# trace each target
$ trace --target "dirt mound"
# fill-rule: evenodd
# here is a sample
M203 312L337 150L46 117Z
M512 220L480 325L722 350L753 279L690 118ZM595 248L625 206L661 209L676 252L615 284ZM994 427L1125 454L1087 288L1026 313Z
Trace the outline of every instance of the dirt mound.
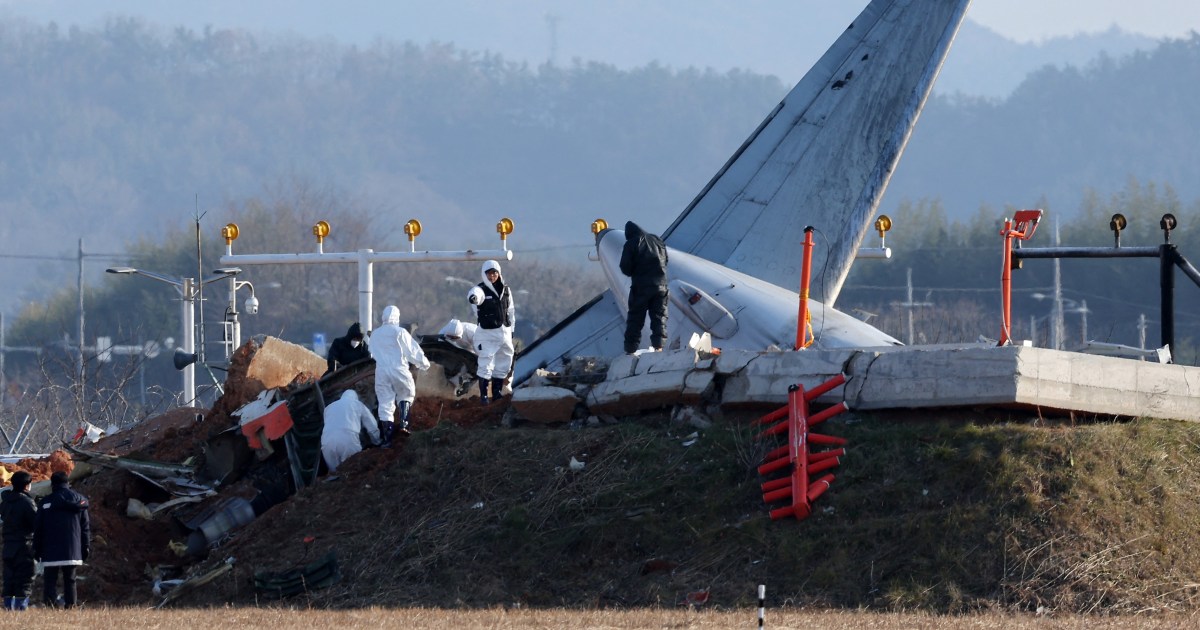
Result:
M61 471L69 474L74 469L75 465L69 454L58 449L44 458L23 458L12 464L6 463L0 464L6 471L5 479L21 469L31 474L33 483L48 480L53 473Z

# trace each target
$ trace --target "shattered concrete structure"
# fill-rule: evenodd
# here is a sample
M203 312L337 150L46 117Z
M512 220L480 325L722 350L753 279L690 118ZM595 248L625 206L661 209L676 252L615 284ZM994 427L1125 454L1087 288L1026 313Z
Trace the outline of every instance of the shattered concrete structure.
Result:
M1007 407L1035 410L1048 415L1076 413L1102 416L1143 417L1200 421L1200 368L1029 347L957 344L953 345L894 347L854 350L817 350L764 352L730 351L718 355L690 350L616 357L606 368L603 381L587 387L583 396L559 382L557 387L542 383L515 390L512 403L517 412L545 423L558 414L558 421L570 420L565 414L571 400L583 402L591 413L629 416L650 408L708 403L730 408L757 408L784 405L789 385L799 384L808 389L844 373L848 382L817 400L827 405L844 400L852 410L877 410L970 407Z

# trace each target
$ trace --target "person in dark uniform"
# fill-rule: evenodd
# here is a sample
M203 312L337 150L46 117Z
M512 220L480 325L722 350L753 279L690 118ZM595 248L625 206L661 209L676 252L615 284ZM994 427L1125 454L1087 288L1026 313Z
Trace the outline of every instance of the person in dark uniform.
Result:
M628 311L624 341L624 350L629 355L637 351L641 341L641 332L648 313L650 317L651 345L654 350L661 351L666 337L668 294L667 274L668 256L666 246L660 237L646 232L630 220L625 227L625 241L619 266L623 274L631 278L631 285L628 297Z
M89 558L91 545L89 507L87 498L71 489L66 472L58 471L51 475L52 493L38 502L39 506L36 518L34 533L34 555L42 560L44 571L43 603L51 608L58 605L57 585L59 574L63 579L63 605L67 608L73 608L77 603L76 570Z
M337 369L371 356L359 323L355 322L349 328L345 336L334 338L327 353L327 374Z
M5 610L27 610L34 579L35 567L35 557L32 544L37 511L35 502L30 495L31 475L24 470L15 472L10 480L11 488L0 496L0 520L3 524L3 601Z

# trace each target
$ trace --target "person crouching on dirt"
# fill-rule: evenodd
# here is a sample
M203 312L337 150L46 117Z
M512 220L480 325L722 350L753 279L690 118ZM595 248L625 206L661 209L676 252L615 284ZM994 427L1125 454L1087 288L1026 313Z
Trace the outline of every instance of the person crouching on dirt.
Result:
M438 332L442 339L454 346L476 355L478 351L474 339L478 325L467 322L462 322L457 319L452 319ZM508 376L504 380L501 395L507 395L512 393L511 385L512 373L510 368Z
M51 475L52 493L40 501L35 523L34 554L43 561L44 573L43 603L50 608L58 605L57 586L59 574L63 579L63 605L70 609L77 603L76 570L89 558L91 542L88 499L70 488L66 472L58 471Z
M359 322L354 322L349 328L345 336L334 338L327 353L327 375L339 368L367 358L371 356L362 331Z
M33 539L37 510L35 502L29 493L32 475L22 470L13 474L10 480L11 489L0 495L0 520L3 524L3 602L5 610L27 610L35 573L35 557L33 549Z
M362 450L361 431L366 430L372 444L379 445L381 441L376 421L370 410L360 401L357 392L348 388L339 399L324 407L324 424L321 436L321 451L329 471L333 473L342 462Z
M382 315L382 325L370 333L370 351L376 362L375 383L382 442L381 447L390 448L395 428L396 412L399 408L400 432L409 433L408 422L409 411L416 394L415 382L410 370L410 363L423 371L429 368L430 364L420 347L408 330L400 326L400 312L397 306L391 305L384 308Z
M477 353L474 340L477 328L476 324L462 322L457 319L451 319L439 332L443 339L452 345L475 354Z
M492 400L500 398L513 361L514 349L512 333L515 322L515 311L510 287L504 283L499 263L493 260L483 262L481 273L483 281L468 292L468 300L476 309L478 325L473 339L478 357L477 375L482 405L489 404L489 382Z

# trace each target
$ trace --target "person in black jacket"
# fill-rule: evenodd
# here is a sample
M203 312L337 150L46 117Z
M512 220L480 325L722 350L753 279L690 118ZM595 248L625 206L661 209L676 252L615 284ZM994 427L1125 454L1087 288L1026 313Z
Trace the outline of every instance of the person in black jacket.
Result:
M349 328L346 335L334 339L327 353L327 360L328 368L326 374L332 372L337 369L371 356L359 323L355 322Z
M622 252L620 267L622 273L632 278L628 299L628 311L624 341L624 351L629 354L636 352L641 341L641 332L648 312L650 317L651 345L654 350L661 351L666 337L668 294L667 276L668 254L665 244L660 237L646 232L630 220L625 227L626 240Z
M36 517L36 505L29 493L32 475L25 471L17 471L11 478L11 489L0 495L0 520L3 524L3 587L4 609L13 610L27 610L35 572L35 557L32 544Z
M52 493L40 500L35 524L34 543L34 555L41 559L44 567L44 604L49 607L57 606L57 583L59 573L63 578L63 605L69 609L77 603L76 570L89 558L91 538L90 532L89 503L86 497L74 491L69 487L67 474L59 470L51 476Z

